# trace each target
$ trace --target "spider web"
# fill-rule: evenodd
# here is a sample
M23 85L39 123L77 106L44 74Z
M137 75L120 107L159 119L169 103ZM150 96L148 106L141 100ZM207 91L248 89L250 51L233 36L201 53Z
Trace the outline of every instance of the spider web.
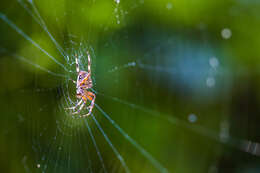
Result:
M143 9L144 1L129 2L115 1L103 1L111 7L108 20L98 23L99 19L91 9L96 9L101 3L97 1L87 1L81 10L79 4L57 2L62 6L53 11L55 20L45 14L41 4L37 1L26 1L20 0L15 3L23 21L31 19L33 28L30 29L21 22L11 18L5 12L0 12L1 25L4 31L16 34L15 39L24 47L15 47L3 44L0 50L2 55L12 59L19 67L24 75L29 75L28 86L24 85L16 90L14 94L17 102L9 101L17 106L9 113L16 116L5 121L11 123L12 127L4 127L3 135L7 136L17 125L21 131L16 136L23 138L20 151L13 155L17 160L21 172L217 172L221 167L221 157L227 153L235 153L239 156L246 154L254 161L259 163L260 150L256 141L241 133L232 132L232 125L227 106L229 102L233 75L229 70L231 66L230 62L224 59L225 55L217 45L204 38L207 32L201 24L199 29L202 34L200 38L190 39L180 31L171 32L167 31L161 33L162 28L154 28L147 26L140 26L146 31L138 31L139 27L127 29L131 22L131 16ZM76 80L77 75L75 65L75 53L79 58L80 70L86 70L87 64L86 51L90 52L92 63L93 91L97 96L93 112L90 117L82 118L73 115L66 108L74 106L77 102L75 95L75 86L70 79ZM81 24L84 20L79 11L89 10L86 25L81 29ZM223 39L228 39L232 35L227 27L222 33ZM164 4L166 10L171 10L173 4L169 2ZM69 19L71 15L76 15L77 20ZM22 100L26 100L32 104L25 105ZM247 72L239 71L238 76ZM80 114L88 113L85 109ZM33 34L29 34L31 29Z

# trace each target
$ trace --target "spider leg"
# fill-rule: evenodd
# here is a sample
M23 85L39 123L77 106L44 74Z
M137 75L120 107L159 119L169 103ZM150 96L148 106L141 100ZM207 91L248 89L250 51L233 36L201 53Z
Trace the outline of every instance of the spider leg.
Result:
M80 107L76 112L72 113L73 114L79 114L83 107L85 106L86 102L83 102Z
M76 68L77 73L79 73L80 69L79 68L78 58L77 54L75 54Z
M91 74L91 58L89 52L87 50L88 60L88 73Z
M64 109L73 109L73 110L77 108L82 102L84 100L81 99L76 105L72 107L66 108Z
M77 83L74 79L73 81L70 77L69 81L70 79L74 84L78 84Z
M88 92L88 96L87 97L89 101L90 99L91 103L89 107L88 105L88 110L89 110L88 114L83 115L83 117L88 116L91 114L94 107L95 99L96 97L94 93L90 92Z

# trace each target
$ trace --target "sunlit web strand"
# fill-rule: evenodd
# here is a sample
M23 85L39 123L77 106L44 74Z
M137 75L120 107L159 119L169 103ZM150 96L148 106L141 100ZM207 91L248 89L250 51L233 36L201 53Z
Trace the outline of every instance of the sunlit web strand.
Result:
M54 150L57 151L53 153L56 155L52 157L55 159L55 163L54 172L61 172L57 170L59 169L57 168L61 167L62 163L60 159L60 156L65 147L64 147L63 143L64 145L64 140L65 138L63 134L63 133L60 132L59 134L61 135L57 136L56 137L55 141L56 139L57 141L59 136L59 142L60 140L59 144L53 146L58 149ZM71 123L71 119L67 118L66 118L63 123L69 123L67 124ZM76 139L76 133L77 135L76 131L74 136L72 132L72 134L71 138L75 137ZM65 129L64 129L65 131L67 130ZM67 129L69 128L68 126ZM71 143L70 145L72 145Z
M63 89L63 97L64 97L67 104L66 107L70 107L73 103L73 106L75 104L71 99L69 93L68 93L67 97L65 94ZM90 159L89 152L87 144L85 144L87 154L89 166L88 168L90 169L90 172L92 172L91 160ZM68 91L68 84L66 84L67 89ZM68 103L69 100L70 103ZM67 99L68 96L68 101ZM80 138L79 141L80 143ZM81 143L80 144L81 146Z
M53 151L50 149L56 146L57 146L58 133L58 129L57 128L53 139L52 142L50 142L47 148L49 148L49 151L46 151L50 157L46 158L48 157L42 156L40 162L43 161L43 162L44 163L40 164L42 171L43 172L47 171L48 167L48 163L52 160L53 160L56 155L53 155L56 153L50 151ZM55 76L59 76L66 77L65 75L58 74L58 75L38 65L33 63L26 59L22 57L22 61L23 60L32 65L38 68L51 74ZM70 170L70 150L68 153L68 167ZM63 95L65 99L67 105L69 105L67 98L65 95L64 90L61 91L63 91ZM66 118L63 123L65 123L69 124L68 120L70 119ZM54 168L56 171L57 162L58 158L54 159L56 160L55 168ZM16 55L16 59L17 58L21 59L21 57ZM59 152L58 155L57 157L59 157ZM62 143L61 139L60 142L61 143ZM61 108L62 110L64 109L62 108ZM57 125L59 125L58 123Z
M113 151L116 155L119 160L126 171L126 172L130 172L130 171L125 162L123 158L118 151L114 146L104 131L101 126L92 114L91 114L93 119L97 126L100 131L112 149ZM95 140L91 131L89 127L88 128L88 123L86 121L85 119L85 121L86 125L89 130L90 135L95 147L97 146ZM103 160L100 154L98 154L99 160L100 158L102 165L103 163L102 167L104 165ZM74 105L75 103L71 100L69 94L68 96L70 103ZM103 170L106 171L106 169ZM97 148L96 149L98 152ZM104 167L105 169L105 166Z
M59 172L57 171L60 157L61 153L61 149L63 148L60 148L64 142L64 135L61 133L59 133L60 135L59 139L58 137L58 136L57 135L56 141L57 139L58 138L59 140L59 143L56 147L55 145L56 151L55 153L54 151L55 157L54 155L55 161L54 173L55 172Z
M19 4L23 7L32 18L42 27L40 22L38 18L37 20L37 18L28 7L23 1L24 0L17 0Z
M104 172L108 172L107 171L105 167L103 159L96 143L95 139L91 130L88 124L86 119L85 118L85 123L88 130L93 143L95 148L100 161L102 165L102 167L104 171ZM72 105L77 104L71 100L69 93L68 94L68 101L66 96L64 93L65 100L66 100L67 104L67 106L74 104ZM68 89L68 85L66 85L67 87L67 91ZM69 101L70 103L67 102ZM63 94L64 92L63 90Z
M178 73L178 69L176 68L160 66L158 65L154 66L149 64L145 64L140 61L142 60L134 60L136 61L131 61L127 63L117 66L116 66L112 68L107 71L108 77L111 74L108 74L108 73L112 73L117 72L121 70L127 69L131 69L138 68L144 70L148 70L155 71L163 73L173 74L177 74ZM229 71L224 71L224 69L221 69L222 72L223 70L225 74ZM220 69L218 72L219 75L220 71ZM142 59L144 59L143 57Z
M104 165L103 160L103 159L96 144L95 138L94 138L90 128L88 128L89 133L91 137L92 141L93 142L99 158L101 162L103 168L105 172L107 172ZM76 103L72 101L70 97L69 92L67 96L65 95L64 90L62 90L63 92L63 97L65 98L67 105L67 107L71 107L70 106L75 104ZM92 172L91 162L88 149L88 146L85 146L86 148L88 160L90 172ZM66 84L67 88L66 89L68 90L68 83L67 86ZM68 96L68 101L67 99ZM70 103L67 102L69 101Z
M176 69L174 68L167 68L160 66L154 66L142 63L140 60L136 60L138 61L132 61L125 64L119 66L115 66L115 67L109 70L108 69L108 73L113 73L124 69L133 68L138 68L146 70L154 70L160 72L173 73L177 73Z
M153 69L153 66L145 64L142 63L142 60L146 59L150 56L144 56L140 58L132 61L127 62L127 63L116 66L108 70L108 73L112 73L115 72L128 68L133 68L137 67L145 69L147 68L148 69ZM155 68L160 71L164 71L168 72L169 70L165 70L165 68L163 67L158 68L160 69ZM154 50L150 50L147 52L151 51L150 52ZM170 69L171 72L173 70L171 69Z
M60 77L67 78L67 76L62 74L56 73L53 72L43 67L42 67L39 65L32 62L26 58L22 56L12 53L7 52L5 49L1 48L0 47L0 52L2 52L6 53L15 58L24 62L26 62L26 63L31 65L41 70L50 74L54 76Z
M41 135L38 130L39 128L39 126L36 121L36 124L32 117L30 117L30 119L32 123L31 122L31 127L29 128L33 129L31 133L32 149L36 154L37 152L37 157L35 158L38 158L39 151L40 152L44 151L40 148L40 146L39 142L38 142ZM38 164L42 161L41 160L37 160L36 164L34 161L33 163L35 164L33 164L36 168L36 165L40 165Z
M99 130L102 134L109 145L112 148L113 152L114 152L121 163L123 167L126 171L127 172L129 173L130 171L125 162L123 158L118 151L114 146L104 131L101 126L92 114L91 113L93 120L94 118L94 121L96 124ZM91 136L91 140L92 139L93 143L97 143L95 141L94 139L93 141L94 137L92 138L93 134L92 134L90 130L89 132ZM68 96L69 100L71 104L75 104L70 98L69 94ZM102 164L104 164L101 155L98 154L98 155L102 161ZM86 127L88 124L86 122L86 121L85 119ZM94 144L96 146L94 147L98 146ZM103 170L106 171L106 169Z
M68 148L68 159L67 163L68 167L68 170L70 170L71 160L71 153L72 145L69 145ZM65 103L68 108L70 104L68 102L67 97L63 89L62 90L63 98L65 98L65 102L67 103ZM72 135L73 137L73 133L72 131ZM64 109L64 107L61 108Z
M84 146L86 147L86 149L88 160L89 168L90 172L94 172L92 170L92 163L90 157L88 146L89 145ZM87 139L86 133L84 133L85 135L83 137L85 136L85 139Z
M70 171L70 162L71 162L70 158L71 158L70 156L71 152L72 144L68 142L66 142L64 146L64 142L62 148L64 152L64 155L68 157L66 158L68 159L64 160L64 165L65 169L67 167L69 173ZM68 121L68 119L72 120L67 116L65 117L68 117L64 119L67 119L62 123L67 124L68 124L72 123L72 121ZM72 131L70 136L65 136L72 139L75 136L74 131ZM66 125L68 129L71 128L67 125ZM61 111L64 111L63 106ZM66 130L65 128L64 130Z
M138 68L145 70L149 70L158 72L162 73L175 74L180 73L177 68L169 68L162 66L158 66L160 65L155 66L138 62L137 65ZM226 68L224 67L218 67L218 70L215 71L215 74L220 75L229 75L233 74L238 75L249 75L249 72L246 70L241 68L236 70L237 71L232 72ZM258 74L260 73L260 71L259 70L255 72ZM207 73L211 73L209 72L204 72Z
M64 70L68 72L67 68L61 63L58 61L46 51L42 48L34 41L19 28L10 20L2 13L0 13L0 18L5 22L18 33L22 36L28 41L31 42L31 43L45 54L57 64L63 68Z
M42 170L42 172L45 172L48 168L48 163L54 160L54 156L53 154L56 152L52 152L54 147L57 146L58 140L57 142L59 132L56 128L54 138L50 138L49 136L49 141L50 141L43 151L39 146L39 148L38 152L36 151L34 151L38 153L38 154L47 153L49 153L46 155L48 155L51 157L45 157L45 155L41 156L39 161L38 159L37 162L34 166L37 166L37 168ZM36 140L40 141L40 136L42 136L42 132L40 132L37 130L36 131L36 136L33 136L32 140L33 142L35 138L39 138ZM39 125L37 124L42 122L38 121L36 121L36 123L33 123L33 127L32 129L38 129ZM38 143L34 144L37 145L37 144ZM53 155L53 156L51 156L49 155ZM61 140L60 142L62 142Z
M124 159L120 154L116 148L114 146L104 131L101 126L98 122L93 114L91 112L91 115L95 123L102 134L107 142L109 144L113 151L114 152L121 163L123 167L127 173L130 173L130 171L124 160Z
M46 24L45 23L39 12L36 7L33 1L34 0L30 0L28 1L31 5L34 11L37 16L37 18L33 13L27 6L23 1L24 0L18 0L19 4L21 4L21 5L27 12L42 28L48 35L52 41L55 45L58 50L62 56L66 59L65 57L66 57L63 49L58 43L49 31Z
M104 162L98 147L96 143L95 139L91 130L86 119L84 120L89 133L92 141L96 150L97 154L102 165L102 167L104 171L104 172L108 172L107 171L105 167ZM68 92L68 97L70 104L71 104L75 105L76 103L71 100L69 93ZM68 85L66 85L67 87L67 91L68 89ZM67 99L65 98L66 100L67 103ZM69 107L68 103L67 106ZM67 96L63 96L65 97Z
M80 138L79 133L80 135L79 126L77 126L75 131L76 135L75 136L77 139L77 141L80 146L79 147L81 151L82 149L80 141ZM82 169L81 170L82 164L80 164L81 159L82 157L82 153L84 153L80 151L79 153L78 151L78 156L77 157L79 161L77 162L78 164L78 170L81 171Z
M84 121L88 130L93 143L97 153L100 161L102 165L102 167L105 173L107 173L106 166L105 168L104 162L98 147L97 145L94 137L90 127L88 123L86 118L84 118Z
M55 133L56 133L54 137L54 138L51 143L50 143L48 148L50 148L50 149L47 155L49 156L47 160L46 159L46 163L43 169L43 172L46 172L47 171L49 162L54 159L55 155L54 156L55 152L50 152L52 151L51 149L55 147L57 147L57 146L58 142L57 143L58 133L58 128L57 128ZM56 170L57 162L57 157L56 160L55 168ZM67 117L66 120L64 122L70 121L69 120ZM65 94L63 91L63 95ZM61 146L61 142L60 145L58 145L59 146ZM70 161L70 156L69 159ZM60 133L61 135L61 132Z
M88 124L86 119L85 118L85 123L89 133L92 141L96 150L97 154L102 165L102 167L105 173L106 172L107 172L106 168L105 167L104 162L98 147L96 143L95 139L91 130ZM68 97L70 104L69 106L67 103L68 108L71 104L75 105L76 103L71 100L69 93L68 92ZM68 85L66 85L67 87L67 91L68 89ZM65 98L66 100L67 102L67 99ZM67 96L63 96L65 97L66 97ZM90 160L89 161L90 163Z
M24 168L27 173L31 173L31 172L27 164L26 165L27 157L28 156L24 156L22 159L22 161Z
M64 58L65 58L65 53L64 53L65 51L64 50L58 43L54 38L50 32L49 31L46 24L45 23L36 7L33 1L34 0L32 0L28 2L31 2L31 4L35 12L40 20L42 24L43 29L44 29L49 36L50 38L56 46L57 48Z
M92 90L95 94L100 95L104 97L128 106L138 110L140 110L149 114L155 117L161 118L172 124L177 125L195 132L200 135L202 135L209 138L221 143L226 144L233 147L238 149L244 152L249 153L256 156L260 156L260 152L257 148L260 144L260 143L255 142L251 141L238 139L231 137L230 137L226 140L222 140L220 137L219 133L213 131L202 126L198 125L190 124L184 121L172 116L167 115L163 115L157 111L151 110L147 108L122 100L116 97L108 96L105 95L92 89Z
M68 157L68 165L67 163L68 167L68 170L70 170L71 154L72 145L69 146ZM65 98L66 104L68 108L69 106L69 104L66 98L66 96L63 89L62 88L63 98ZM73 133L72 132L72 134L73 134Z
M70 123L66 123L66 118L64 121L63 119L61 123L57 120L56 121L57 127L60 133L61 133L65 136L70 137L72 137L72 134L70 133L66 133L64 129L66 129L60 126L63 126L59 124L67 124L65 125L69 128L70 128L72 127L68 124ZM61 108L62 111L64 111L64 108Z
M71 107L69 106L76 104L71 100L69 92L67 92L67 98L65 94L63 95L67 104L67 107ZM66 83L66 87L67 91L69 90L68 85L68 83ZM64 94L64 89L63 92ZM67 99L68 96L68 101ZM68 102L69 100L69 104Z
M110 117L107 113L96 104L95 105L100 112L107 118L110 122L124 137L135 147L139 150L141 154L149 160L159 171L165 173L169 171L164 167L149 153L140 145L134 140L113 120Z
M71 158L71 153L72 145L69 145L68 150L68 161L67 159L68 170L70 170Z
M73 142L77 140L75 139L79 139L77 137L77 131L72 130L71 143L67 146L68 150L68 157L67 162L65 162L66 167L67 165L68 171L66 172L72 172L70 171L71 167L71 154L73 155L71 151L72 151ZM70 123L72 123L72 121L67 122ZM59 172L61 171L56 171Z
M49 162L50 162L52 158L51 155L55 153L53 151L52 153L53 145L54 147L57 143L57 142L56 138L57 140L58 130L56 129L54 138L49 138L53 140L52 141L49 145L48 148L49 148L48 155L49 156L51 157L46 157L46 161L45 164L43 164L42 172L45 173L47 171Z
M80 148L85 148L87 153L88 166L87 170L91 170L88 172L92 172L91 164L91 160L90 160L88 147L86 143L85 142L82 146L82 141L79 135L80 134L79 131L79 127L76 127L77 130L73 132L75 132L75 137L76 139L72 141L77 141L79 144ZM69 93L65 94L64 90L62 90L63 96L65 98L65 102L67 102L64 104L68 104L66 106L68 107L72 105L72 104L76 104L70 99L70 97ZM68 153L68 163L67 163L69 170L70 168L70 152L71 146ZM80 170L82 170L82 165L79 165L79 162L77 162L77 165ZM82 157L82 156L83 155L78 155L80 161ZM66 116L67 118L72 120L69 116L70 115ZM68 83L66 85L68 88Z
M80 137L79 134L80 134L79 131L79 127L77 127L75 131L71 129L72 128L68 125L71 124L73 120L68 116L65 116L65 120L63 120L63 123L67 128L64 129L65 131L70 130L72 131L72 135L70 136L66 136L72 139L71 141L74 142L74 141L76 142L77 141L81 147ZM62 136L61 137L61 143L58 147L57 145L59 151L58 152L57 156L55 160L56 160L56 164L55 167L54 172L61 172L58 169L58 161L59 163L59 168L62 168L65 164L67 167L67 163L63 162L62 161L64 160L60 160L59 162L60 154L62 151L66 151L66 149L64 145L64 139L65 139L64 135ZM80 157L81 155L79 155L78 158L80 160L81 160ZM61 111L64 112L64 110L62 107ZM70 148L71 144L72 145L71 142L68 148ZM76 139L74 140L73 141L73 136ZM70 142L65 143L68 145L69 143ZM82 165L79 165L79 169L80 167ZM80 151L79 154L82 154L81 153ZM64 165L61 164L65 163L64 164ZM81 162L76 162L79 163ZM57 119L56 121L58 121ZM66 112L65 113L66 115Z
M47 153L48 157L47 158L44 154L41 158L37 164L37 167L43 169L42 170L42 172L43 172L47 171L48 167L48 163L54 160L55 154L54 156L55 152L53 152L53 148L57 146L58 140L57 142L58 136L58 134L62 134L58 132L58 129L56 129L55 133L54 138L49 138L51 142L50 141L45 150L44 153ZM59 146L61 145L62 141L63 140L60 140L60 144ZM57 157L56 160L57 162ZM38 166L39 163L39 167ZM59 151L58 152L59 154Z
M161 114L159 112L143 107L127 101L121 99L113 96L104 95L106 94L100 92L93 89L90 89L96 94L102 96L109 99L120 103L128 106L132 108L137 109L150 114L154 116L155 117L162 118L173 124L176 124L177 125L182 122L182 121L174 117L167 115L169 116L164 115L166 116L161 116ZM187 124L188 128L190 125L191 124Z

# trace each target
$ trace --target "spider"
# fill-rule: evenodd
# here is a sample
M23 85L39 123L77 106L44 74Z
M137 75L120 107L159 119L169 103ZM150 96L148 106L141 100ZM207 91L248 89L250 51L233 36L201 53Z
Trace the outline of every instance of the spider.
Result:
M77 111L72 113L73 114L79 114L80 112L86 104L88 100L92 103L88 106L88 111L90 111L86 114L82 116L84 117L90 115L94 106L94 104L96 96L95 94L87 90L93 87L91 76L91 59L88 51L87 50L88 60L88 71L82 71L79 69L78 58L77 53L75 56L76 66L76 70L78 74L77 79L77 81L72 80L76 85L76 96L79 100L80 99L76 105L66 109L70 109L74 110L79 106L80 106L78 110Z

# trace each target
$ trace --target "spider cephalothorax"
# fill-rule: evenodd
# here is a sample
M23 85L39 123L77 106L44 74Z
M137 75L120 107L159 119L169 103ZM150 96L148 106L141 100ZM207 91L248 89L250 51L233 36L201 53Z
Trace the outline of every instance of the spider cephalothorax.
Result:
M88 59L88 71L80 71L78 62L78 58L76 54L75 56L76 64L76 70L78 74L77 79L77 81L73 81L76 85L76 96L79 100L80 99L77 104L73 107L67 109L75 109L80 105L81 105L77 112L72 113L74 114L79 114L82 109L89 99L90 103L91 102L89 106L88 107L88 114L82 116L84 117L90 115L94 106L95 98L96 97L95 94L87 90L93 87L91 76L91 61L89 53L87 51Z

